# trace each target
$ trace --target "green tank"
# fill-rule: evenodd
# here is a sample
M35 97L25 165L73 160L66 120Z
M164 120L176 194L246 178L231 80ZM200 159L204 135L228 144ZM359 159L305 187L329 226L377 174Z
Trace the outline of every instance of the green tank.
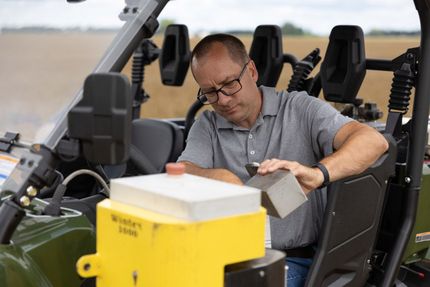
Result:
M0 286L26 287L69 286L81 286L83 281L76 272L75 264L82 255L95 252L95 233L94 228L83 213L69 209L63 209L63 214L59 217L41 215L41 211L46 204L43 200L34 199L31 208L14 233L11 244L5 245L0 245Z

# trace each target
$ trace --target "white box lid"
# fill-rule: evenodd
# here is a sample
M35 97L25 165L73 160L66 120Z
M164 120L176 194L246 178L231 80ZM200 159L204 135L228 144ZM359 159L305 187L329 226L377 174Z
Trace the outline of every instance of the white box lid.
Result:
M165 174L160 174L121 178L111 180L111 199L120 202L140 207L152 211L192 221L198 221L242 214L256 212L260 209L261 199L261 195L260 190L252 187L238 185L188 174L176 175Z

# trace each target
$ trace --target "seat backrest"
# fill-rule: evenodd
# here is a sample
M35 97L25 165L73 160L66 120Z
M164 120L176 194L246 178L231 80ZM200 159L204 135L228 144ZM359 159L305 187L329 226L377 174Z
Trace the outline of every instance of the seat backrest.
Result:
M130 154L130 158L132 162L137 168L139 173L146 174L156 173L164 171L165 164L168 162L176 161L183 149L184 142L182 129L174 123L166 120L154 119L138 119L133 121L132 126L132 134Z
M370 271L370 258L375 245L376 237L380 222L387 185L390 176L394 175L394 170L397 151L394 139L386 134L386 138L389 143L389 150L374 164L361 174L340 180L331 184L328 189L328 198L321 235L318 244L318 249L305 286L364 286Z

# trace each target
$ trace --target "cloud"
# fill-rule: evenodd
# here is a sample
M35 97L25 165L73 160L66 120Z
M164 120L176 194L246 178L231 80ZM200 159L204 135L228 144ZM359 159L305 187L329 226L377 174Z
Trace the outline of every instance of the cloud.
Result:
M221 0L178 0L170 1L160 15L160 19L173 19L178 23L187 24L191 32L237 29L246 29L251 30L260 24L276 24L281 25L286 22L291 22L309 31L320 34L328 34L333 26L341 24L353 24L361 26L365 31L376 28L398 30L419 30L419 22L413 1L397 0L296 0L245 0L241 1ZM70 26L91 27L116 27L122 25L117 16L125 5L123 1L115 0L90 0L77 4L70 4L63 0L46 0L42 1L28 0L0 0L0 26L44 25L66 27Z
M345 24L352 24L359 25L366 31L375 28L410 30L419 29L419 20L412 1L396 0L359 0L355 1L329 0L291 0L287 1L275 0L257 1L259 0L237 1L220 0L216 1L200 0L197 6L195 0L170 1L160 16L173 19L179 22L187 24L191 31L196 30L247 29L253 29L259 24L276 24L281 25L286 22L291 22L317 34L328 34L334 25Z

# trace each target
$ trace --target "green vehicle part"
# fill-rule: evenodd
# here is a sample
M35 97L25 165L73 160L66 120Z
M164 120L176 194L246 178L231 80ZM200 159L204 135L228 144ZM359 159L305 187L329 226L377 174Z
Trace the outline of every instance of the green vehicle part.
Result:
M47 203L38 199L33 199L31 209L18 227L13 236L11 245L0 245L0 286L26 287L63 286L80 286L83 281L76 272L75 264L82 255L95 252L95 233L94 228L83 213L69 209L63 209L62 216L56 217L41 215L41 211Z
M430 168L428 165L424 165L420 192L416 219L414 228L412 232L402 261L407 264L422 260L423 258L430 259L429 246L430 248L430 220L429 222L430 214Z

